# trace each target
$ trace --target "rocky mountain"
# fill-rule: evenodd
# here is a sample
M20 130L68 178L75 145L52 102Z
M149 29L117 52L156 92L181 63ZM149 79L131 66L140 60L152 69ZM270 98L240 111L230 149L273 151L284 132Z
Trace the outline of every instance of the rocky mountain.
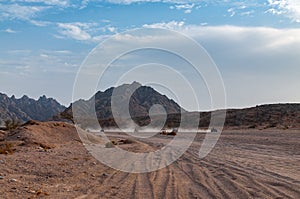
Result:
M15 96L9 97L7 95L0 93L0 124L7 120L13 120L13 119L18 121L23 122L30 120L36 120L43 121L48 119L62 111L65 110L65 107L58 103L55 99L51 98L47 98L46 96L42 96L37 100L32 99L25 95L19 99L15 98Z
M129 113L132 118L144 118L149 120L149 110L154 104L158 104L164 107L167 114L175 114L186 111L179 106L176 102L166 96L161 94L152 88L147 86L143 86L136 82L131 83L133 84L124 84L118 87L112 87L104 91L105 92L100 91L96 93L93 97L88 100L80 100L75 102L69 107L61 113L54 117L54 120L72 119L72 107L77 107L77 112L84 117L90 113L93 109L93 102L95 102L95 108L97 117L99 121L106 123L110 121L114 124L113 120L113 116L111 106L111 101L113 93L114 92L118 104L122 104L125 100L129 100ZM155 109L154 112L155 115Z
M208 128L212 114L217 115L222 113L220 111L206 112L188 112L182 109L177 103L156 91L152 87L142 86L136 82L129 84L125 84L115 88L110 88L103 92L99 91L90 100L80 100L74 103L64 111L54 117L54 120L73 120L72 106L76 105L78 115L83 116L81 121L86 120L87 126L89 118L86 115L90 116L94 108L101 127L116 127L111 108L111 98L114 91L117 95L118 103L122 104L123 100L130 98L129 105L129 110L131 118L140 125L148 125L151 121L149 115L150 107L155 104L160 104L165 108L167 115L165 126L171 128L179 126L183 113L192 122L199 121L199 128ZM236 129L256 128L259 129L271 128L292 129L300 128L300 104L276 104L262 105L254 107L241 109L230 109L226 110L225 128ZM156 117L151 118L154 123L160 120L165 119L158 114ZM95 106L92 105L95 100ZM196 119L200 116L200 120ZM135 90L138 86L139 88Z

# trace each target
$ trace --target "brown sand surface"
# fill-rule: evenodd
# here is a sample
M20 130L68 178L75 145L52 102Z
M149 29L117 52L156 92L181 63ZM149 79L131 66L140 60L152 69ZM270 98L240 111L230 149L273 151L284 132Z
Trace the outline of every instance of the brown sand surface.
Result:
M190 148L181 158L169 166L154 172L139 174L126 173L112 169L98 162L83 146L74 127L67 124L56 122L50 122L24 126L3 136L1 131L0 145L3 149L5 144L11 143L11 155L0 154L0 198L76 198L80 199L87 198L195 198L295 198L300 198L300 131L284 130L250 130L228 131L223 132L216 146L210 154L203 159L198 159L198 151L205 134L199 134ZM125 149L138 152L155 150L169 142L174 137L159 135L141 142L141 140L118 146ZM126 139L126 136L115 133L110 133L111 139ZM103 141L92 135L88 138L94 143L99 143Z

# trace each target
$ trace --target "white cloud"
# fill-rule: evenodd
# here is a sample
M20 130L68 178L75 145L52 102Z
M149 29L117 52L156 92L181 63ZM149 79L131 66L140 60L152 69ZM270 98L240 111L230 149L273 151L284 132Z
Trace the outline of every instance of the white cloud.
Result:
M94 42L99 43L99 42L109 38L110 37L112 36L108 34L101 34L103 35L98 35L93 37L92 40Z
M188 14L192 12L192 10L190 9L188 9L183 12L186 14Z
M44 58L48 58L50 57L46 54L42 53L41 55L40 53L40 57Z
M49 24L44 24L47 22L38 21L32 19L36 17L37 17L39 13L50 9L51 8L57 8L61 9L63 8L72 6L77 7L77 6L72 5L69 0L11 0L6 2L0 0L0 21L3 20L25 20L30 22L35 25L40 26L45 26ZM4 2L6 3L1 3Z
M263 2L259 2L256 0L241 1L237 0L103 0L110 3L118 4L122 4L129 5L129 4L145 2L145 3L150 2L151 3L160 2L165 3L182 5L189 4L197 4L196 8L197 7L200 8L198 4L205 3L205 4L220 5L224 5L228 6L229 5L233 5L240 8L241 9L242 7L247 8L245 7L252 6L262 5L265 3ZM88 0L91 1L102 1L100 0ZM172 7L175 8L175 7L176 6Z
M2 30L2 32L11 33L16 33L18 32L12 29L8 28L4 30Z
M175 8L179 10L184 9L191 9L196 5L194 4L178 4L180 5L175 5Z
M52 53L57 54L71 54L72 52L68 50L55 50L57 51L52 51Z
M50 5L57 6L65 7L69 5L70 4L69 0L12 0L12 2L25 3L42 3L46 5Z
M86 53L82 54L77 52L77 53L67 50L61 49L63 50L44 50L42 49L37 51L33 51L24 49L12 50L1 53L0 58L0 63L1 67L6 67L10 69L7 69L13 73L18 71L17 69L28 68L29 65L32 70L27 72L33 72L40 71L46 69L48 70L60 72L63 66L74 67L78 67L81 61L84 57ZM70 69L69 72L75 72ZM69 63L67 65L64 63ZM18 57L18 59L15 58ZM20 71L23 72L25 71Z
M220 59L228 60L227 65L226 62L221 63L229 66L234 65L242 67L250 67L255 62L260 62L261 67L282 67L287 67L291 66L294 67L300 62L300 29L295 28L293 29L281 29L266 27L250 27L228 26L229 25L221 26L212 26L190 25L186 25L182 22L170 21L172 22L164 23L146 24L142 27L153 28L164 28L178 31L190 36L206 46L211 50L215 51Z
M244 16L250 16L256 12L254 10L250 10L250 11L243 12L239 15Z
M248 9L250 7L255 9L257 7L261 6L261 5L249 2L248 3L244 2L231 2L231 4L229 3L232 7L226 10L229 14L231 18L232 17L236 15L245 16L252 16L250 15L254 13L254 10L245 10Z
M29 19L34 17L39 13L49 8L50 7L44 6L24 6L17 4L12 4L6 5L0 4L0 15L2 19L14 19L29 20Z
M46 21L29 20L30 23L36 26L43 27L47 26L53 23Z
M84 41L85 40L89 40L91 39L91 35L83 29L85 27L83 27L78 24L66 23L58 23L58 27L62 30L59 31L61 35L63 35L69 38L73 38L72 39Z
M184 26L185 22L184 24L184 21L171 21L169 22L165 22L150 24L145 24L141 27L148 28L159 28L174 29L178 29Z
M187 14L191 13L193 8L195 7L195 4L193 3L191 4L179 4L170 6L170 9L184 10L184 13Z
M119 4L129 4L141 2L160 2L160 0L107 0L107 2Z
M245 27L229 26L207 27L191 26L182 31L187 33L187 34L205 38L206 39L212 38L217 39L217 37L230 41L235 44L245 45L245 49L250 50L250 48L252 52L275 51L274 50L283 52L288 47L294 48L297 45L299 45L299 51L300 49L300 29L280 29L265 27Z
M128 4L126 5L130 4L144 2L154 2L152 3L159 2L167 3L180 4L185 4L194 3L209 2L209 0L201 0L203 1L199 0L104 0L111 3L120 4ZM226 0L219 0L222 2L226 2ZM216 0L215 2L217 2Z
M91 0L82 0L80 6L79 4L79 8L80 10L86 8L88 5L90 1Z
M110 32L115 33L117 29L115 27L109 26L111 27L107 27L107 28Z
M300 23L300 1L298 0L268 0L268 4L272 7L266 12L269 12L273 14L281 15L285 15L290 18L294 21Z
M230 13L230 17L233 17L235 14L235 9L234 8L230 8L226 11L229 13Z
M103 27L100 27L98 23L90 23L75 22L71 23L57 23L57 25L59 29L58 31L60 35L54 35L55 38L61 39L68 38L80 41L97 42L101 41L109 36L107 33L111 34L112 33L116 33L117 29L117 28L110 25L107 25Z

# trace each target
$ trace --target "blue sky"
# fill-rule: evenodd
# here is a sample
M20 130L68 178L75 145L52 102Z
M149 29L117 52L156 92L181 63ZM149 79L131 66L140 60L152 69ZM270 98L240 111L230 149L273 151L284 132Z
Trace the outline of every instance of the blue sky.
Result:
M300 2L296 0L251 0L247 1L225 0L207 1L185 0L165 1L155 0L74 0L0 0L0 92L19 97L25 94L35 99L44 94L55 98L60 102L67 105L71 102L73 85L77 71L87 54L102 41L112 35L135 28L150 27L166 28L181 32L191 37L204 46L207 51L218 66L223 78L227 94L227 101L228 107L243 107L266 103L289 102L300 102L299 86L300 82ZM100 85L99 89L104 89L110 86L109 81ZM205 102L200 109L209 109L209 105ZM189 108L188 102L182 106Z

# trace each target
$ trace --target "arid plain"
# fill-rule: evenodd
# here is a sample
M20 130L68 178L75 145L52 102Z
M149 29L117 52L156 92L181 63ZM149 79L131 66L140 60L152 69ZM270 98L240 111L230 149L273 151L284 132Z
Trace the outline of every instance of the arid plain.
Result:
M75 129L72 125L60 122L31 122L12 131L1 132L0 143L2 153L0 157L0 198L76 198L80 199L87 198L278 198L300 198L300 135L299 130L284 130L270 129L258 130L254 129L248 130L224 130L216 146L208 156L202 159L198 157L199 148L205 136L203 133L198 134L193 144L183 156L167 167L153 172L142 174L133 174L115 170L99 162L85 149ZM173 136L157 135L144 142L140 139L116 146L135 152L157 150L172 140ZM129 138L118 133L107 133L113 141ZM94 142L103 142L96 136L92 138Z

